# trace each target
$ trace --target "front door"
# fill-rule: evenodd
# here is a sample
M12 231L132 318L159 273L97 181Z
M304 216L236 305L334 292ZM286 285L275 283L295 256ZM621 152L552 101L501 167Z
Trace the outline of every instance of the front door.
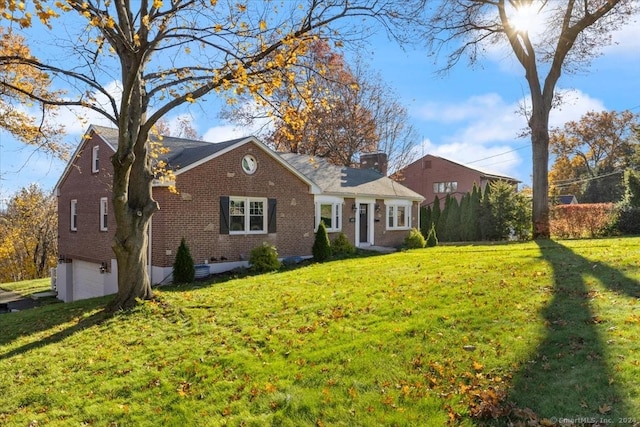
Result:
M368 243L368 204L359 204L359 211L360 215L359 220L359 243Z

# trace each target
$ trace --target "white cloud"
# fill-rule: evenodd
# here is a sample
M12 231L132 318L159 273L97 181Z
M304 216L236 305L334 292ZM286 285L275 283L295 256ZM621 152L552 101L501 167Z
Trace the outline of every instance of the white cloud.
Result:
M499 94L493 93L473 96L460 103L448 103L428 102L417 110L416 114L420 119L442 123L455 123L486 114L488 110L493 110L501 107L504 103Z
M449 102L430 102L418 110L417 117L426 122L433 122L432 131L428 138L414 148L416 159L426 154L437 155L484 171L511 176L527 182L531 173L529 165L530 139L518 137L527 126L527 119L520 113L521 107L532 105L528 96L510 104L494 93L470 97L456 104ZM561 127L568 121L576 121L589 111L600 111L605 109L603 102L577 90L562 90L558 91L562 95L563 103L559 108L553 109L550 115L550 127Z
M81 135L87 128L90 124L112 127L116 126L112 122L103 115L89 108L75 107L61 107L55 121L64 125L67 135ZM104 86L105 91L111 96L115 98L116 106L119 107L122 94L122 86L120 81L112 81ZM96 99L95 104L108 112L112 113L112 109L109 103L107 95L93 91L92 96Z
M251 135L251 132L247 132L247 129L240 129L234 126L230 125L220 125L218 126L210 127L203 135L203 140L210 142L221 142L237 138L239 138Z
M203 140L213 142L220 142L232 139L250 136L259 136L269 132L272 127L272 120L265 117L252 120L254 122L249 126L243 126L228 124L221 124L210 128L203 134ZM265 115L258 107L254 101L249 101L241 105L242 114L249 116L253 114L259 116Z
M579 90L573 90L559 89L555 91L561 95L563 102L558 108L554 108L550 113L550 127L562 127L567 121L579 121L583 115L590 111L594 111L598 112L606 110L604 103L600 100L591 97L587 94Z
M604 55L615 55L623 58L625 57L637 59L638 52L640 51L640 25L638 25L638 21L640 21L640 16L637 15L632 17L626 25L619 30L612 33L612 44L604 48Z

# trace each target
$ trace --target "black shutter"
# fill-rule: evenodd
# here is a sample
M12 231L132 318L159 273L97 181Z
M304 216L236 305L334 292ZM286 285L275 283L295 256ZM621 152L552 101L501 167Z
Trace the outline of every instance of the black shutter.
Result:
M229 234L229 196L220 196L220 234Z
M276 220L277 216L276 211L277 203L277 199L268 199L268 233L276 233L277 228L276 227Z

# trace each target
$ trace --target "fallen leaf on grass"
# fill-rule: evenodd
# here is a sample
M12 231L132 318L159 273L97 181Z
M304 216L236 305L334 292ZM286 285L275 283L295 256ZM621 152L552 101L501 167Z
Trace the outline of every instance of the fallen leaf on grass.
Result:
M598 409L601 414L605 414L609 413L612 409L612 407L605 403L606 404L601 405Z

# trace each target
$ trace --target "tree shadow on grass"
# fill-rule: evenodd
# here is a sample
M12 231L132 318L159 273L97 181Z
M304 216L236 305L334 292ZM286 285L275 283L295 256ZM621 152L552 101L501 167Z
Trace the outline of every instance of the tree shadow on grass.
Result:
M578 425L608 418L614 421L619 417L632 416L619 384L613 380L614 376L613 367L609 365L606 339L600 333L608 328L606 320L599 317L592 306L592 300L596 294L586 281L588 277L594 278L611 291L627 297L640 297L640 287L636 281L604 263L591 261L557 242L545 241L538 243L543 257L552 267L554 288L549 302L542 312L545 319L546 336L529 360L513 378L509 399L519 408L530 408L538 417L558 421L563 419L578 420Z
M105 320L111 318L112 314L100 308L104 307L107 296L102 298L83 301L77 303L57 304L10 314L3 314L0 318L0 360L7 359L20 354L55 343L59 342L76 333L99 324ZM10 347L11 343L21 338L25 339L26 343L10 350L6 351ZM36 338L39 334L49 331L54 332L44 337ZM60 325L71 323L70 326L60 329ZM91 311L98 309L95 313L88 315Z

